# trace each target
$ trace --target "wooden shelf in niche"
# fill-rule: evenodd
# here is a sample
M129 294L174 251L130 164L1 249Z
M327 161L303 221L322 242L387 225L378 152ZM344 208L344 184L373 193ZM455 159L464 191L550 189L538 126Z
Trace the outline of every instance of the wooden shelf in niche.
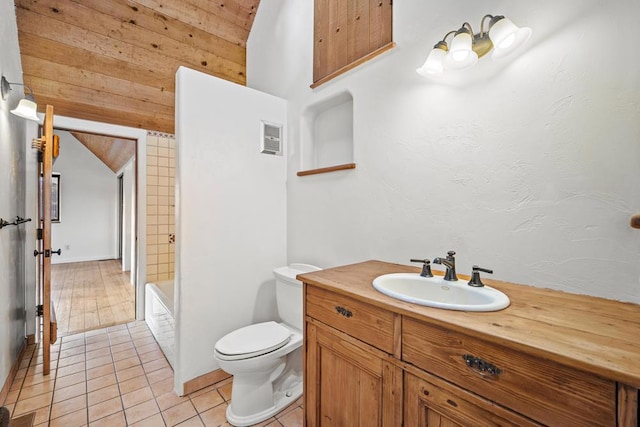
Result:
M340 165L322 168L301 171L297 172L297 176L304 176L318 174L326 173L343 170L356 169L356 163L350 163L348 164Z
M353 141L353 97L350 92L344 91L307 107L302 114L301 125L301 170L297 176L302 176L355 168Z

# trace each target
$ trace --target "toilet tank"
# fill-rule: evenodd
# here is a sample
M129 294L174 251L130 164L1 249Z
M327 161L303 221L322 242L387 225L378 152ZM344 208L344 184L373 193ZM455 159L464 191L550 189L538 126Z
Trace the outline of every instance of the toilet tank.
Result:
M321 270L321 268L307 264L294 263L287 266L275 268L273 271L276 281L276 297L278 314L283 322L302 331L303 317L302 283L294 278L300 274Z

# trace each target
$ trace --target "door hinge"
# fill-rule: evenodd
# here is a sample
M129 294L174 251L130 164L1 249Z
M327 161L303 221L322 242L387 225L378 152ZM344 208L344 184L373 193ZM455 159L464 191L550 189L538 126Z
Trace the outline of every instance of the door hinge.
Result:
M43 238L43 230L42 228L38 228L37 231L37 240L42 240Z
M43 316L43 305L37 305L36 308L36 316L39 317Z
M38 156L37 161L38 159L38 163L43 163L43 153L42 151L38 151L37 156Z

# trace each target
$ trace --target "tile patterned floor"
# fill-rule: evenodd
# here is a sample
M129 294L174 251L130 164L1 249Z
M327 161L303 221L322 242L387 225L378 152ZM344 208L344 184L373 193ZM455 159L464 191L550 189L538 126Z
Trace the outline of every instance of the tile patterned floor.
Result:
M51 373L46 377L42 375L42 351L35 345L29 346L3 405L11 409L13 418L31 412L36 412L35 426L69 427L84 426L145 426L152 427L229 426L225 418L225 411L230 401L231 381L226 380L183 397L177 396L173 391L173 372L144 321L126 324L62 337L56 345L51 347ZM303 425L302 398L274 417L258 425L268 427L298 427Z

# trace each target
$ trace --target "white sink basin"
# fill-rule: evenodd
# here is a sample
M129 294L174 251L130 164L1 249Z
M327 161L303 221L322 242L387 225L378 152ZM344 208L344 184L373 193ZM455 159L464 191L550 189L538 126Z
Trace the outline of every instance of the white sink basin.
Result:
M488 286L480 287L473 287L468 285L466 280L446 281L441 277L422 277L418 274L412 273L395 273L379 276L373 280L373 287L381 293L400 300L421 305L451 310L468 311L495 311L503 309L509 306L510 300L504 293Z

